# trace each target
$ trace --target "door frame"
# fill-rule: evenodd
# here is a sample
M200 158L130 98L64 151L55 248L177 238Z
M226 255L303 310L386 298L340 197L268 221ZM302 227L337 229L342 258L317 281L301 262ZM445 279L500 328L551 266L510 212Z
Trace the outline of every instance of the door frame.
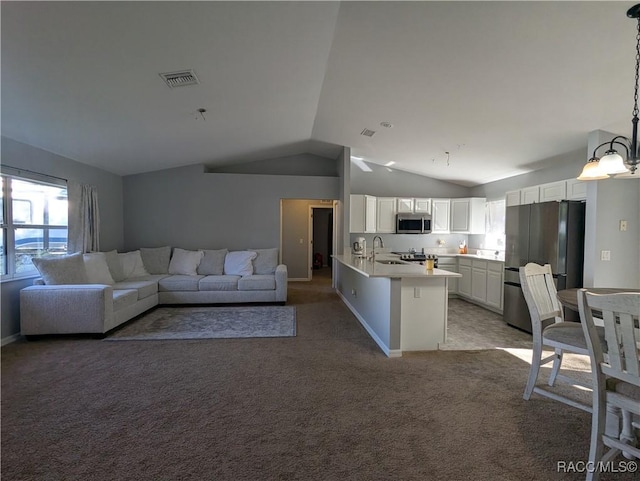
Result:
M312 280L313 264L313 209L315 208L332 209L332 245L330 255L334 255L337 244L337 208L336 210L337 201L332 199L331 204L309 204L308 209L308 244L307 267L308 281Z

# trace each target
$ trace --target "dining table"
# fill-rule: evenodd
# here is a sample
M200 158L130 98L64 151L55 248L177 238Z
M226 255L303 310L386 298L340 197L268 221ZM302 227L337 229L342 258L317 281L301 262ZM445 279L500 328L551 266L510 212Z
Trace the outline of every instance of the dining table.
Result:
M576 312L578 312L578 304L577 293L580 288L570 288L568 289L564 289L557 292L557 296L558 300L563 306ZM610 294L626 292L640 293L640 289L634 288L585 288L590 292L596 294Z
M576 312L579 312L577 296L577 293L580 288L569 288L557 292L557 298L561 305ZM640 289L632 288L585 288L590 292L596 294L611 294L627 292L640 293ZM595 325L603 326L602 313L594 309L592 311ZM640 329L640 312L638 316L634 316L634 323L636 330ZM640 341L638 341L638 349L640 349ZM578 316L578 321L580 320Z

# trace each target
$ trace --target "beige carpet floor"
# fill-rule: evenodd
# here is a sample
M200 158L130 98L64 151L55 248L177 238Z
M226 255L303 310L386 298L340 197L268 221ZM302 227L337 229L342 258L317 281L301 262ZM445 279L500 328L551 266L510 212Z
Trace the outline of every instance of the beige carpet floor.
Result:
M326 276L318 273L313 282L290 284L290 304L297 308L298 337L263 339L210 339L177 341L103 342L95 339L63 338L14 343L2 348L1 470L3 480L386 480L583 480L585 473L567 472L567 466L587 459L591 415L542 397L524 402L522 395L529 363L506 349L440 351L387 359L331 289ZM605 481L638 479L629 473L604 476Z

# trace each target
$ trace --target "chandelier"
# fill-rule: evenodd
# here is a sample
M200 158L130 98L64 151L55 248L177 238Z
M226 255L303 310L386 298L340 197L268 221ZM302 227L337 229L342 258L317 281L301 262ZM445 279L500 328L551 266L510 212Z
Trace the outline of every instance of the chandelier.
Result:
M607 178L611 175L629 177L634 173L633 177L640 178L640 174L635 174L640 163L637 132L638 128L638 90L640 63L640 4L636 4L627 11L627 17L637 19L636 50L634 103L632 123L632 139L622 136L616 136L610 141L601 144L595 148L592 156L582 170L578 180L597 180ZM609 147L601 158L597 157L597 150L605 146ZM626 155L625 159L615 148L621 148Z

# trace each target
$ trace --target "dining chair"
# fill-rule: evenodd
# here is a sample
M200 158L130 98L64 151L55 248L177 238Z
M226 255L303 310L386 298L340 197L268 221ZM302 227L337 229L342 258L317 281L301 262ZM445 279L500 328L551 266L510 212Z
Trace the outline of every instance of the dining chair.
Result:
M578 304L582 327L584 331L592 365L593 391L593 411L588 467L586 480L599 480L600 467L621 452L629 459L640 458L640 452L634 430L640 427L640 363L639 355L640 337L634 324L640 315L640 293L595 294L582 289L578 291ZM596 332L593 316L593 310L598 311L604 323L605 343ZM622 413L622 423L621 427L618 413ZM608 449L605 453L605 445Z
M523 397L528 401L534 392L538 394L586 411L591 413L592 407L582 402L548 390L536 385L541 366L553 361L553 365L548 382L549 386L553 386L558 381L591 389L591 384L581 380L570 377L560 372L564 351L589 356L584 334L580 323L576 322L565 321L562 308L557 298L557 292L552 273L551 267L548 263L543 266L535 263L529 263L519 268L519 273L522 289L529 311L531 319L533 340L533 349L531 366ZM554 349L553 354L542 359L544 346Z

